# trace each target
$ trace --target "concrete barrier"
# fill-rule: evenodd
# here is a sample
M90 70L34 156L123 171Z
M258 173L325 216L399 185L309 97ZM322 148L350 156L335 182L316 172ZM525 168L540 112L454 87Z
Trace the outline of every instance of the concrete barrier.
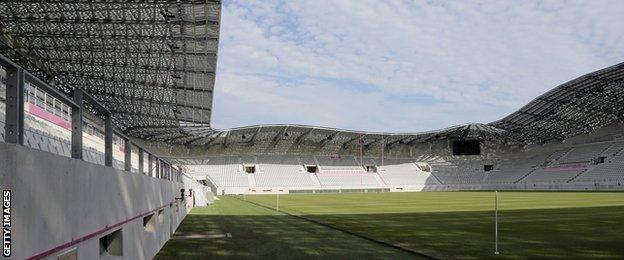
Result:
M11 190L11 259L55 259L64 253L77 254L78 259L99 259L107 252L102 252L101 237L121 229L122 259L152 259L169 238L192 207L206 204L205 192L203 186L185 176L183 183L150 177L142 174L127 172L13 144L0 143L0 187L4 190ZM156 219L152 232L144 227L144 218L153 214ZM184 202L179 199L183 188L187 190ZM188 194L190 189L194 190L195 195Z

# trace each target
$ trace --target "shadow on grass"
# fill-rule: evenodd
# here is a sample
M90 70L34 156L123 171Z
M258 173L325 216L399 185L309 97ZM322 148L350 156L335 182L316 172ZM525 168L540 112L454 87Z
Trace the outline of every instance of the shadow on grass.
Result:
M340 231L240 201L228 201L231 205L242 208L249 207L251 211L242 210L240 215L229 214L228 209L221 212L197 213L188 215L175 235L210 234L214 235L230 233L231 237L192 239L171 239L158 255L157 259L253 258L258 259L299 259L322 258L349 259L390 259L415 258L416 256L353 236ZM577 208L503 211L500 215L500 258L524 259L529 258L561 258L572 259L595 258L624 258L624 207L598 207L594 208ZM363 236L381 240L442 258L476 259L493 258L494 242L493 214L489 211L471 211L465 212L378 214L303 215L303 217Z
M383 258L404 259L413 258L409 254L395 249L374 244L368 241L347 235L342 232L308 222L286 215L245 215L241 216L223 215L188 215L180 228L176 233L176 237L187 236L195 234L202 234L219 238L181 239L173 239L168 242L158 255L156 259L195 259L236 258L277 259L300 259L323 258L350 259ZM230 238L217 235L231 233Z
M501 253L498 258L534 259L539 258L561 258L570 259L609 258L624 259L624 207L597 207L595 208L549 209L535 210L513 210L501 212L499 222L499 246ZM421 252L443 258L481 259L494 257L494 220L492 212L444 212L439 213L388 214L320 215L305 215L304 217L341 229L351 231L360 235L382 240Z
M316 224L263 207L251 204L237 198L225 196L209 207L194 209L184 220L176 232L173 239L169 240L156 257L158 259L211 259L215 258L240 259L244 258L261 259L324 259L328 258L341 259L380 259L384 258L403 259L414 259L414 256L403 251L378 244L347 234L343 232ZM180 238L195 235L212 238L188 239ZM229 236L222 236L228 232Z

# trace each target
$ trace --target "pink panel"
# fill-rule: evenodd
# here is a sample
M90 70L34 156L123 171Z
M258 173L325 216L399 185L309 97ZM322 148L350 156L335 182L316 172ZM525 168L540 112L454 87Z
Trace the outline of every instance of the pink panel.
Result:
M28 110L31 114L48 121L53 123L54 124L71 131L71 122L68 121L43 109L38 106L30 104L28 107Z

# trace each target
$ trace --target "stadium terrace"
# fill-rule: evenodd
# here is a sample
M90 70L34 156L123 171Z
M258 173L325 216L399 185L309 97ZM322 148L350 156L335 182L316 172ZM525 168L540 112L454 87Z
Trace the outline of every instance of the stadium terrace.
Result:
M512 114L491 123L469 123L432 131L413 133L380 133L291 124L216 129L210 126L220 33L222 2L217 0L195 1L152 0L148 1L0 0L0 184L4 193L4 233L3 256L18 259L161 259L252 258L289 259L312 258L440 258L623 258L624 168L624 62L599 70L555 86Z

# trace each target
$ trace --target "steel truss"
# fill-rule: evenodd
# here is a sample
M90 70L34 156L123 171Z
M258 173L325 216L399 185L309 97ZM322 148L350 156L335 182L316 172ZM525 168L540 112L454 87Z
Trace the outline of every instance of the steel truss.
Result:
M43 80L52 84L68 95L76 89L81 89L91 94L113 112L113 120L121 130L135 137L159 141L192 139L197 137L189 133L194 129L210 127L210 122L220 24L221 1L168 0L120 1L54 0L50 1L30 0L9 0L0 2L0 52ZM194 122L192 126L184 125L188 122Z
M391 133L372 133L310 126L288 125L260 125L219 131L204 129L206 138L185 139L188 145L204 145L206 149L219 148L218 152L234 153L239 151L230 151L226 148L244 142L252 153L269 149L272 153L277 151L276 147L287 147L282 152L306 153L315 152L325 153L357 150L361 144L363 151L382 149L387 151L403 146L409 146L441 139L476 139L521 145L561 141L577 135L589 133L601 127L624 121L624 62L617 65L585 75L561 85L537 98L519 110L500 120L487 124L466 124L430 132L395 134Z

